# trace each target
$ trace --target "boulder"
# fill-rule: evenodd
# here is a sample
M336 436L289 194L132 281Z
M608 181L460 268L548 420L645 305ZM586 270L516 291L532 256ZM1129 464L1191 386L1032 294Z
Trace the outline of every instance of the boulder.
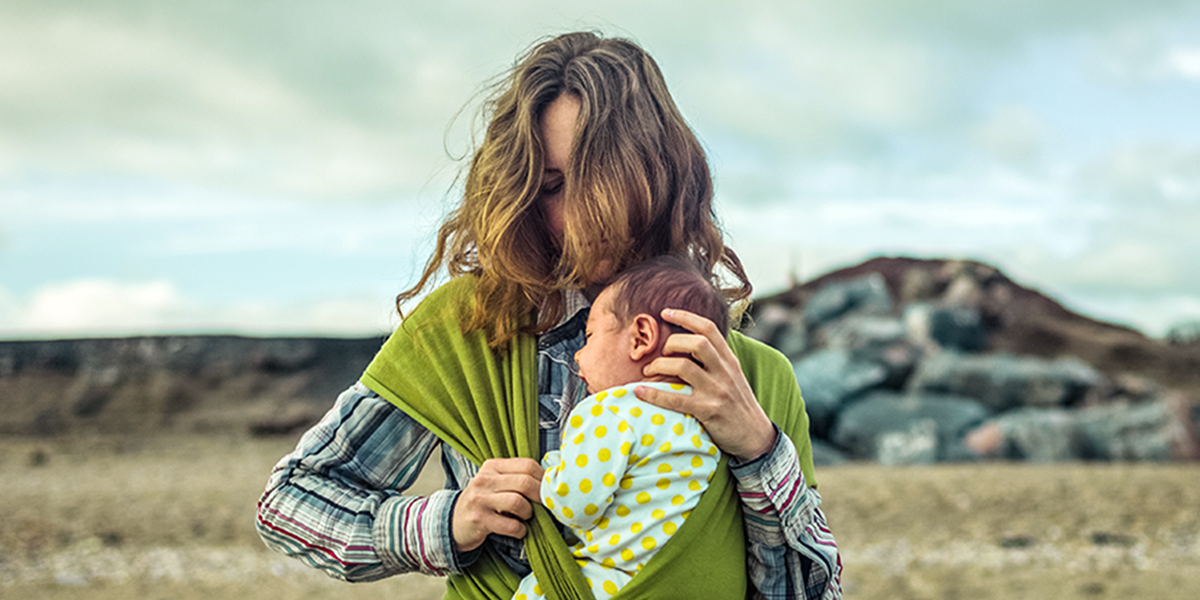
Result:
M827 437L836 415L847 400L881 384L887 379L887 370L882 366L873 362L855 359L849 350L822 350L807 356L793 364L795 374L805 402L805 407L810 419L810 430L813 436L823 438Z
M984 458L1004 458L1046 463L1077 460L1142 461L1199 460L1200 456L1200 433L1192 420L1192 410L1180 395L1144 403L1119 403L1089 407L1081 409L1029 408L1010 411L983 424L967 435L968 443Z
M803 312L796 310L790 310L780 304L766 304L748 324L744 330L745 335L771 345L790 358L799 356L808 348L808 337Z
M973 306L959 306L934 309L930 315L930 340L944 349L966 352L980 352L987 349L988 341L988 333L979 309Z
M1087 442L1073 414L1062 409L1022 408L1001 415L994 420L1002 436L999 457L1045 463L1081 460L1087 453Z
M883 276L876 272L859 278L829 283L820 288L806 303L804 309L804 318L809 328L818 327L851 312L874 314L889 314L892 309L892 300Z
M983 316L977 307L971 306L940 307L932 303L924 302L915 302L904 306L903 319L908 331L909 339L915 344L922 346L934 346L943 349L967 352L978 352L986 350L988 345L988 333Z
M1115 399L1137 403L1153 401L1161 398L1164 394L1164 390L1157 382L1145 377L1130 373L1121 373L1113 377L1111 395Z
M921 393L942 393L975 398L994 413L1021 407L1055 407L1071 405L1083 400L1090 390L1106 385L1103 376L1093 368L1077 359L1065 358L1053 361L1029 356L1014 356L1009 354L967 355L951 352L938 352L921 361L908 383L909 391Z
M925 464L940 460L958 459L962 456L961 439L968 430L988 417L988 411L977 402L968 398L950 396L906 394L878 390L856 401L840 412L831 436L831 441L853 458L875 460L885 464Z
M824 348L850 351L854 361L875 363L885 368L887 375L886 380L880 383L883 387L901 389L923 352L921 348L909 340L907 327L903 320L895 317L864 314L852 314L839 319L820 329L816 336Z
M925 418L908 423L908 429L903 431L884 431L877 436L875 447L875 458L878 463L885 466L893 466L923 464L932 464L938 460L938 448L937 423L932 419Z
M874 352L898 343L906 342L908 333L903 320L894 317L865 314L855 314L836 320L821 329L818 337L823 346L827 348Z
M1195 439L1187 440L1189 435L1195 435L1187 430L1193 425L1186 422L1190 415L1188 410L1173 411L1169 401L1159 401L1132 405L1118 404L1091 407L1074 412L1082 435L1087 442L1085 458L1100 460L1121 461L1169 461L1177 457L1177 447L1186 442L1195 445Z

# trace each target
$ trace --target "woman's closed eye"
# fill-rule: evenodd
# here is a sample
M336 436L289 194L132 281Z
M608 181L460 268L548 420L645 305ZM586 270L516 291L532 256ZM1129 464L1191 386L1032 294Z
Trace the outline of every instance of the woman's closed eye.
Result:
M554 179L556 180L551 180L544 183L540 191L542 196L552 196L560 192L564 185L564 181L561 179Z

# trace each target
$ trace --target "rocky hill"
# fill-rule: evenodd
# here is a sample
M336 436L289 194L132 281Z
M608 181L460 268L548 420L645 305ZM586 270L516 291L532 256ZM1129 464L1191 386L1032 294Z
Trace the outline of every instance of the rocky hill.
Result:
M879 274L893 302L892 312L900 314L906 306L923 303L942 308L961 307L977 310L987 342L980 350L1046 357L1075 356L1107 375L1136 374L1200 397L1200 344L1174 344L1151 338L1132 328L1096 320L1069 310L1058 302L1034 289L1015 283L995 267L977 261L942 259L936 260L901 257L881 257L825 274L778 294L757 300L750 313L760 317L773 306L800 311L818 291L831 283L858 279L871 274Z
M257 338L233 336L155 336L122 338L0 342L0 434L54 435L76 433L148 432L157 430L212 431L226 429L287 432L311 424L331 405L337 394L356 380L386 338L341 339L333 338Z
M1194 424L1196 399L1200 394L1200 345L1186 335L1167 341L1152 339L1135 330L1085 317L1035 290L1017 284L994 267L968 260L927 260L902 258L878 258L827 274L776 295L755 301L746 332L780 349L792 360L812 423L813 439L829 443L830 456L904 463L1001 457L1040 460L1162 460L1200 457L1200 437Z

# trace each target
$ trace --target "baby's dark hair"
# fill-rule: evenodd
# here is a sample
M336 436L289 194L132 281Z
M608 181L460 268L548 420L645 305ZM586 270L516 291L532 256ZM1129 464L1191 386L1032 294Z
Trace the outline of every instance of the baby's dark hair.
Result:
M663 310L669 308L686 310L711 320L718 328L722 336L728 335L729 325L729 308L720 292L702 273L692 261L678 255L663 255L645 261L621 273L610 284L613 293L612 312L621 324L627 324L635 315L646 313L675 333L688 332L685 328L663 321L660 316Z

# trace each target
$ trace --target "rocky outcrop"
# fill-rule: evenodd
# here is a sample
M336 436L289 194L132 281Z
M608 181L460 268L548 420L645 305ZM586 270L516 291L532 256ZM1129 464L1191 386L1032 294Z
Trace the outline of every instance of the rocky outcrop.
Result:
M232 336L158 336L127 338L0 342L0 433L46 435L88 432L141 432L175 427L198 431L231 428L287 433L313 423L332 403L338 393L356 380L385 338L346 339L328 338L255 338Z
M1176 344L1153 339L1132 328L1100 321L1073 312L1036 290L1015 283L995 267L977 261L944 259L934 260L903 257L880 257L823 275L781 293L757 300L751 310L757 327L768 331L804 309L813 297L830 284L845 286L858 279L881 279L895 305L888 315L902 318L917 329L914 334L931 338L931 327L920 323L934 320L929 311L966 309L977 313L986 341L978 350L1051 358L1074 356L1111 378L1120 373L1135 373L1170 388L1182 390L1193 396L1200 396L1200 344L1188 342L1192 338L1180 333ZM773 332L780 340L757 336L781 348L796 340L783 338L784 332ZM802 347L819 345L808 341Z
M850 457L862 460L874 460L886 465L923 464L949 460L961 460L967 456L961 445L966 432L989 416L989 411L973 399L946 395L932 395L876 391L852 404L839 414L830 438L836 447L843 449Z
M1031 356L1019 356L1003 353L975 355L948 351L934 353L921 361L907 385L908 389L918 392L953 394L976 398L993 413L1021 407L1052 407L1081 405L1089 394L1101 394L1106 382L1103 376L1089 365L1074 357L1063 357L1053 361Z
M1036 291L1016 284L995 268L975 261L878 258L821 277L754 303L744 332L778 348L790 358L807 404L813 438L828 446L824 455L906 464L1000 456L1020 458L1151 460L1197 455L1200 449L1190 417L1179 417L1186 425L1170 422L1172 415L1188 412L1169 408L1167 401L1194 405L1200 394L1200 344L1152 339L1130 328L1097 321L1072 312ZM1046 423L1058 426L1053 436L1035 430ZM1004 449L1023 448L1022 452L1003 454ZM970 436L976 427L987 433ZM1158 421L1144 416L1163 414ZM1029 446L1044 441L1047 448Z

